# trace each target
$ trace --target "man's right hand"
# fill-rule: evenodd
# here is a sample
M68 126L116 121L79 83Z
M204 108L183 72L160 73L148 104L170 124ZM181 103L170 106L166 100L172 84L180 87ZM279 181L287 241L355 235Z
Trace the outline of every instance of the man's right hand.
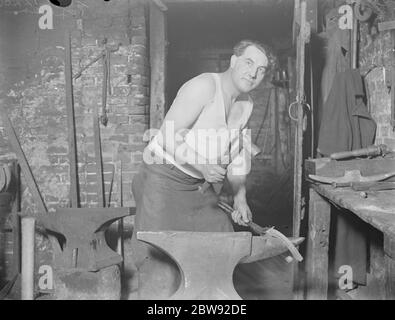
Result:
M225 177L226 171L227 170L218 165L214 164L205 164L203 165L199 165L195 166L197 170L201 173L206 181L210 183L218 183L223 181Z

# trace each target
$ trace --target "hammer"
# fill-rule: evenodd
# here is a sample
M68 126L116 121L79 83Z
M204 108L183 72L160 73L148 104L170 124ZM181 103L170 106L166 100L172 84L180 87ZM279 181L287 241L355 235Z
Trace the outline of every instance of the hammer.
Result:
M255 144L251 143L251 150L247 150L250 148L247 148L243 147L242 150L245 149L246 149L247 152L250 151L252 156L252 157L256 157L260 152L261 154L261 149L257 146ZM205 181L201 187L199 189L201 193L205 193L205 192L210 186L212 184L206 181ZM227 164L226 166L223 167L227 167Z

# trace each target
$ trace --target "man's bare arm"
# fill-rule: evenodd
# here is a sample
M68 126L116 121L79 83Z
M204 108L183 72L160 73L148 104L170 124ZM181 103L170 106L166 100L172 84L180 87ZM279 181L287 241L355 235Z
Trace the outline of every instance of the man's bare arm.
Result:
M208 74L203 74L190 80L182 86L177 95L164 120L161 131L163 137L162 146L168 153L176 156L176 160L186 163L203 174L210 182L218 182L222 180L225 174L225 170L218 166L212 166L204 165L206 160L182 141L177 141L176 136L170 137L166 137L166 126L170 124L174 127L174 133L178 133L191 128L201 113L204 106L212 100L215 94L215 80ZM176 151L182 150L181 153Z

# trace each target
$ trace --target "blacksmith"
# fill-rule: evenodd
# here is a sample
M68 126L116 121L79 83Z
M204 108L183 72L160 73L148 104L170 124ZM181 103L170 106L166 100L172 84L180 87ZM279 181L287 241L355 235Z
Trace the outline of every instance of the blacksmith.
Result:
M244 40L235 45L228 70L222 73L203 73L186 82L180 89L167 114L161 128L144 151L144 160L140 170L133 180L132 190L136 203L136 212L135 227L132 242L139 278L139 289L138 294L140 299L164 299L170 296L178 286L179 278L178 268L157 250L137 240L136 231L153 231L166 230L212 232L233 232L232 221L243 226L251 219L251 211L247 203L245 182L250 166L250 156L244 148L236 158L228 158L235 132L246 134L245 129L253 107L252 101L247 94L261 83L271 64L269 51L266 47L256 41ZM226 183L233 194L233 206L235 210L231 218L217 207L218 195L212 186L202 193L201 187L205 181L211 183ZM226 158L229 166L222 165Z

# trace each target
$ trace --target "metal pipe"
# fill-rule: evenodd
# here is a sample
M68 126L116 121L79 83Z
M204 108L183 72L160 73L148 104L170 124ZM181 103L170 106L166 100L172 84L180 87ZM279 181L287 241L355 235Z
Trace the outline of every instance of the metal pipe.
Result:
M21 300L33 300L34 292L34 261L35 239L35 219L32 217L23 217L21 222L22 228L22 260L21 283Z

